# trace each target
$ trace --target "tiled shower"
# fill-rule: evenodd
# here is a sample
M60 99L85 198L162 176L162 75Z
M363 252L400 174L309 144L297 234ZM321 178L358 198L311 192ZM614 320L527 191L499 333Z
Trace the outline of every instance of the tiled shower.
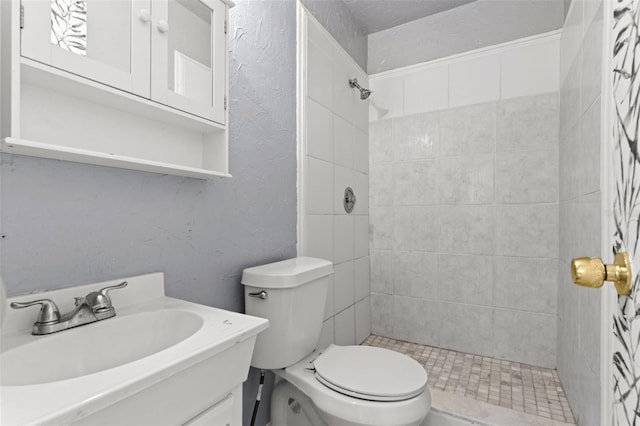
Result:
M558 69L560 36L555 33L424 66L419 69L392 71L370 78L373 90L370 132L370 149L372 330L374 334L481 355L555 368L556 340L556 304L558 256Z
M588 213L599 210L599 171L596 163L581 167L585 160L597 159L600 129L600 86L602 9L600 0L573 0L563 29L404 67L368 66L385 70L368 76L314 18L306 14L306 83L302 106L304 113L304 149L299 172L299 253L334 260L335 276L329 292L321 345L362 343L370 335L407 345L452 351L465 357L500 360L524 368L555 368L562 383L560 402L528 400L525 390L521 412L532 406L544 417L595 425L599 423L599 329L595 323L589 325L588 312L598 312L599 295L581 292L569 282L568 260L582 253L599 253L599 236L600 216ZM354 214L346 214L341 206L345 186L353 187L358 198ZM346 82L355 77L374 94L364 104ZM575 226L583 226L587 233L574 241L566 235L580 235ZM377 59L376 46L369 44L369 56Z

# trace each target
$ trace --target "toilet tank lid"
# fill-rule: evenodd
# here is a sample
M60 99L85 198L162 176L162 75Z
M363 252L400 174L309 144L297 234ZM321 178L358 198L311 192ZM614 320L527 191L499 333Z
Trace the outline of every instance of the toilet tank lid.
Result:
M329 275L333 273L333 266L332 262L322 259L309 257L298 257L282 261L254 267L248 268L243 271L241 282L243 285L266 288L286 288L295 287Z

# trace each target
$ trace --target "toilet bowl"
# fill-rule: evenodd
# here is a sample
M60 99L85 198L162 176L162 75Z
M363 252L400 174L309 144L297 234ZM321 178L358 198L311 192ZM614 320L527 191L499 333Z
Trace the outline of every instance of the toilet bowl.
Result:
M347 426L374 425L397 426L419 426L430 410L431 402L426 371L414 360L407 356L387 349L364 346L342 346L332 345L322 350L315 350L320 336L328 278L333 272L332 264L326 260L304 257L284 261L247 269L243 273L242 283L245 287L245 309L248 314L269 319L271 327L257 338L251 365L257 368L273 370L278 379L271 400L272 426L334 425Z
M420 425L426 416L431 405L430 393L427 388L427 374L418 363L402 354L381 348L354 346L339 346L331 345L326 350L313 354L292 366L274 372L281 380L274 390L272 398L272 426L295 426L303 424L320 425L320 424L353 426L370 425L403 426ZM313 420L307 423L297 420L301 415ZM300 410L296 410L296 403L301 404Z

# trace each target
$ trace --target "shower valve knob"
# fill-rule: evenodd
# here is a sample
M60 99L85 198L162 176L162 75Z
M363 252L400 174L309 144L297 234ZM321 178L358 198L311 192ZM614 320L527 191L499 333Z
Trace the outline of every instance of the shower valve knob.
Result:
M356 203L356 197L352 189L353 188L347 187L345 190L343 201L343 206L345 210L348 214L352 212Z
M629 295L632 285L631 277L632 279L631 267L628 255L625 251L615 255L613 264L605 265L600 258L594 257L583 257L571 259L571 273L573 282L578 285L591 288L601 288L605 281L612 281L619 295Z

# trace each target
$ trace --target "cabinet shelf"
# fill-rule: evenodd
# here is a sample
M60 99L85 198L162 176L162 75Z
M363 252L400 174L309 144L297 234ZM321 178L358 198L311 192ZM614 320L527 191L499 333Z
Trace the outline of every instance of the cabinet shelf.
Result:
M21 56L21 75L22 83L55 91L84 100L111 107L115 109L184 128L205 133L225 130L225 126L135 95L111 87L38 62Z
M94 9L84 17L93 33L89 54L83 55L51 43L51 5L37 0L0 0L1 85L0 152L202 179L229 177L228 113L226 109L228 52L225 25L231 3L226 0L201 0L193 11L182 0L130 0L122 3L123 8ZM210 68L175 64L170 61L179 53L197 63L208 64ZM146 20L135 17L146 10L154 19ZM160 31L160 24L166 26L171 21L174 32ZM181 28L199 30L185 36ZM23 15L27 24L21 25Z
M7 153L70 161L141 171L160 173L202 179L209 179L215 177L231 177L230 174L215 171L144 159L87 150L52 144L14 138L4 138L0 144L0 151Z

